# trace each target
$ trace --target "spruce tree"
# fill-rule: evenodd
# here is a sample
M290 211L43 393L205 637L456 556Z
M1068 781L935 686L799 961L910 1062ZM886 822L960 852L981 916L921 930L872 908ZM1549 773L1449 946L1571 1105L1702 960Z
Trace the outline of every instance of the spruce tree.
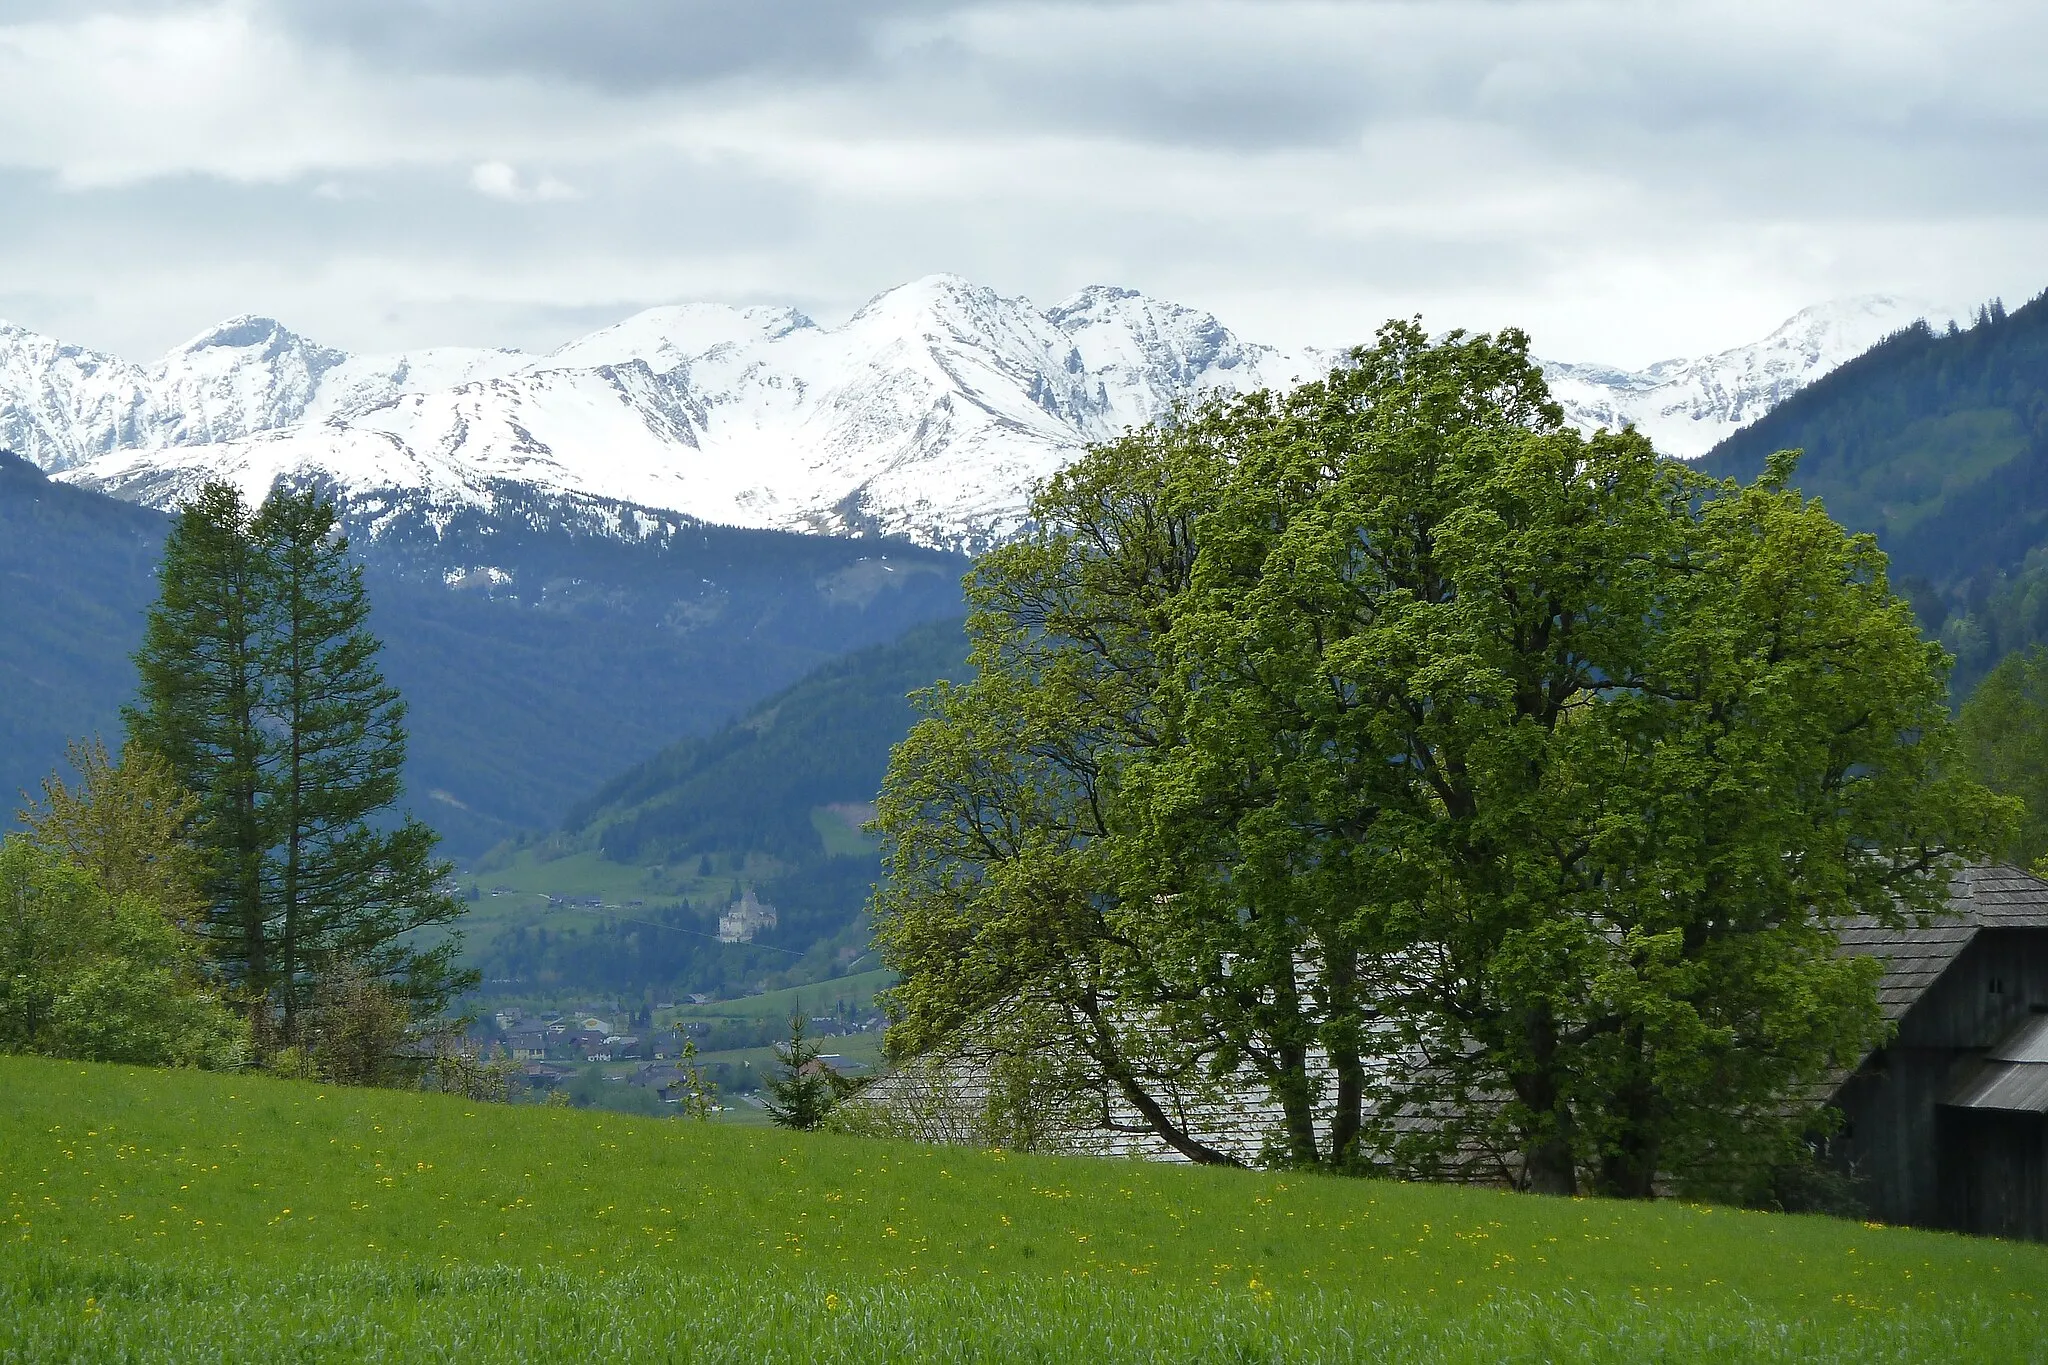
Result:
M263 564L250 528L250 513L235 487L211 481L180 511L168 536L159 572L160 595L148 615L143 644L137 654L139 701L125 712L130 742L164 758L181 784L198 798L197 835L205 858L203 936L250 1006L259 1050L265 1045L268 1000L275 985L270 908L263 893L264 831L260 807L266 751L260 716L263 692L261 648L256 617Z
M800 1006L790 1017L790 1035L787 1041L773 1046L780 1072L766 1081L770 1097L764 1106L775 1125L802 1130L817 1128L840 1097L840 1077L821 1061L821 1048L810 1038Z
M449 868L433 857L436 835L417 820L386 817L401 795L406 739L403 702L381 675L361 571L349 561L332 501L314 492L275 491L253 518L233 488L211 483L179 515L166 549L161 590L139 655L140 701L127 715L132 738L163 756L200 801L198 840L209 862L207 931L219 960L249 1003L260 1055L281 1044L300 1045L305 1007L327 979L344 975L374 983L418 1020L436 1012L471 979L455 969L456 935L421 950L410 941L416 931L447 923L462 911L443 883Z
M453 940L423 954L405 945L412 931L448 922L462 911L443 883L449 869L433 857L436 835L409 816L390 829L373 822L401 796L406 740L404 703L376 666L381 644L367 627L370 607L359 566L350 562L333 503L318 492L279 490L269 497L251 526L264 568L258 617L268 736L275 754L264 772L265 891L276 908L278 1002L287 1038L297 1039L298 1016L320 973L342 963L397 992L417 1017L437 1011L460 983L452 975Z

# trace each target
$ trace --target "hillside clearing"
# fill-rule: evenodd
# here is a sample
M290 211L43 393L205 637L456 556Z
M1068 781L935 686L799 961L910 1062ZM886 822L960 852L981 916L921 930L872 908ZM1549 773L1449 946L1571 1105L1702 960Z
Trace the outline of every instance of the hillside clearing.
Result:
M1089 1358L1694 1359L2047 1359L2048 1249L1834 1221L1687 1207L1541 1199L1474 1190L969 1151L540 1109L481 1106L442 1097L0 1057L0 1358L404 1358L435 1350L481 1358L610 1359L681 1351L706 1359Z

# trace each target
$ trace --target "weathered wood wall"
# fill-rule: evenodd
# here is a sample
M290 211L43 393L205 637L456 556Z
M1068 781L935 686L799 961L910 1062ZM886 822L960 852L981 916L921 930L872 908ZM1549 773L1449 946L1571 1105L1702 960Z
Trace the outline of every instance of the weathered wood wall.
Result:
M1976 1066L1981 1055L2036 1012L2048 1012L2048 929L1983 929L1901 1020L1895 1041L1867 1060L1837 1096L1847 1127L1831 1145L1832 1156L1858 1179L1872 1216L1883 1221L2048 1239L2048 1146L2040 1117L1942 1109L1939 1102Z

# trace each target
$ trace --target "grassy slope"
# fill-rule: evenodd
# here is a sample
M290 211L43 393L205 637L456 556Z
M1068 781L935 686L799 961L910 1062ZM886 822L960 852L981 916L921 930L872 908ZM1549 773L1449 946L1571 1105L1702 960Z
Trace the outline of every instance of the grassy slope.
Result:
M861 1012L872 1008L875 993L894 983L894 972L873 969L813 985L765 993L757 996L700 1005L681 1005L675 1012L676 1018L783 1021L799 1003L811 1014L836 1012L843 1004Z
M402 1359L440 1350L493 1358L628 1359L697 1343L708 1358L1149 1358L1644 1359L2042 1359L2048 1249L1805 1218L1521 1197L1477 1191L973 1152L542 1110L270 1081L0 1059L0 1358L202 1358L210 1354Z

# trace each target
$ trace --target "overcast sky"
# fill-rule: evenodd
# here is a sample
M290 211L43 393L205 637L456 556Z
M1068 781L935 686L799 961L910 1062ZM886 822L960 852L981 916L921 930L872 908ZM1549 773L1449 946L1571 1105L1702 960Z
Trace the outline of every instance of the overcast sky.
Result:
M1421 311L1430 327L1526 325L1546 356L1634 363L1749 341L1807 302L1872 291L1966 304L1998 293L2014 304L2048 286L2048 6L2011 0L1566 3L1502 0L1040 4L935 0L128 0L0 0L0 318L143 360L235 312L265 312L324 342L357 351L445 343L548 347L644 306L691 299L791 303L830 323L891 284L945 270L1048 305L1087 283L1110 281L1211 309L1242 334L1284 345L1350 343L1387 316Z

